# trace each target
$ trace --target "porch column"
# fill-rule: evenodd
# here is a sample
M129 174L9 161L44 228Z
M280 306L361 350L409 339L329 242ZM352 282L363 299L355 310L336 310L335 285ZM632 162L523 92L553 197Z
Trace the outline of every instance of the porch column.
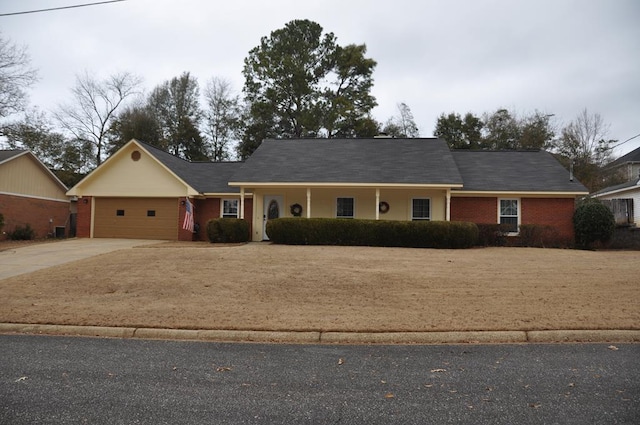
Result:
M241 187L240 192L240 219L244 219L244 213L245 195L245 191L244 187Z
M380 212L379 213L380 195L380 189L378 188L376 188L376 192L375 211L375 219L378 220L379 220Z
M306 191L306 199L307 203L306 208L306 216L307 218L311 218L311 189L308 187Z
M450 221L450 210L451 194L451 190L449 189L446 190L446 195L445 218L446 221Z

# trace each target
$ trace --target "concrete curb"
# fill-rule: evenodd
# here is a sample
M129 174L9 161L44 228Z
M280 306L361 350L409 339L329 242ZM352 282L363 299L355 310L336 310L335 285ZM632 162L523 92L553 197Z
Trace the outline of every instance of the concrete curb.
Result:
M522 331L418 332L344 332L300 331L260 331L238 330L191 330L148 328L25 324L0 323L0 334L29 334L150 339L177 340L191 340L217 342L248 342L310 344L475 344L510 343L555 343L586 342L609 343L640 343L640 330L568 330Z

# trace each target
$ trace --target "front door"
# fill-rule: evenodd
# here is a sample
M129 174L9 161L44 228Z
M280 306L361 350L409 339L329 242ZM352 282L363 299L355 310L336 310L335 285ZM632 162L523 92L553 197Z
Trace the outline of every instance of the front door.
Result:
M276 195L265 195L263 205L263 240L269 240L266 230L266 225L268 220L278 218L282 216L282 210L283 200L282 196Z

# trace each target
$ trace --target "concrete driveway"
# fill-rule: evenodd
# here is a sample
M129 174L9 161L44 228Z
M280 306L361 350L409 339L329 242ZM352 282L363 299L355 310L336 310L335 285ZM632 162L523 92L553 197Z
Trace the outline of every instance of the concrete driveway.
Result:
M0 252L0 280L53 266L123 249L130 249L137 246L164 242L164 241L129 239L97 239L83 238L81 239L72 239L56 242L37 244L6 250Z

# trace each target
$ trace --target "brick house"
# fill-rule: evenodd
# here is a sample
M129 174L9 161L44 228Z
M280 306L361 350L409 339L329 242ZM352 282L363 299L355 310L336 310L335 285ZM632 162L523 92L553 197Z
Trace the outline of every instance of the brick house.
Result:
M37 238L69 235L70 226L70 199L65 195L67 187L37 158L29 150L1 150L0 155L0 213L4 218L4 226L0 235L0 240L6 238L6 232L10 232L19 226L24 227L28 224L34 231Z
M269 219L286 216L357 218L384 220L451 220L481 223L501 223L511 227L511 234L517 235L522 224L535 224L553 227L564 238L573 238L572 218L576 197L587 195L587 190L580 182L570 180L569 174L551 154L543 151L451 151L443 140L434 138L416 139L371 138L367 139L331 139L265 140L245 163L192 163L135 140L131 141L67 193L78 198L78 237L125 237L180 240L206 239L202 227L212 217L235 217L247 220L251 226L251 240L258 241L269 239L264 230ZM183 228L185 214L192 204L195 221L201 224L199 234Z

